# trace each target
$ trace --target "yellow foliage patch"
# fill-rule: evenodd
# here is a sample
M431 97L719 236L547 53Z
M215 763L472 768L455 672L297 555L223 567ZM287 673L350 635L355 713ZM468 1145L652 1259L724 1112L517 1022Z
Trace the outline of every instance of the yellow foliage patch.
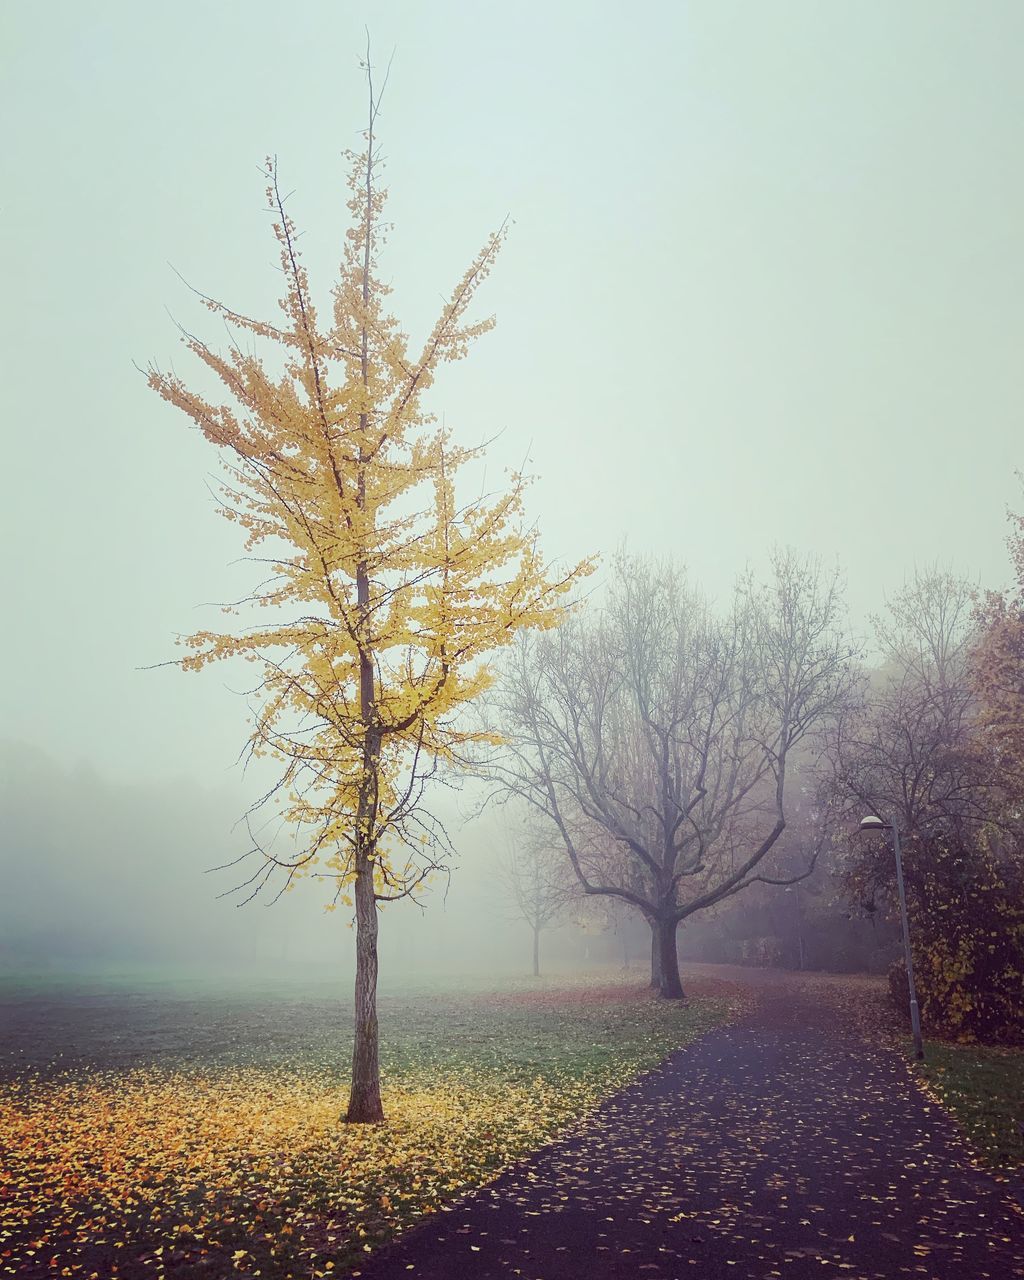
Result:
M0 1262L13 1262L7 1242L45 1237L67 1257L78 1257L81 1247L117 1241L142 1245L155 1275L210 1254L229 1252L236 1270L246 1273L260 1254L288 1262L273 1275L308 1274L311 1260L342 1255L386 1235L530 1150L591 1105L628 1070L582 1082L511 1084L468 1073L415 1088L394 1084L385 1089L386 1124L354 1127L341 1122L347 1091L328 1081L252 1067L214 1075L137 1070L126 1075L48 1082L39 1080L8 1086L0 1098L0 1198L4 1206ZM79 1260L69 1274L91 1274Z

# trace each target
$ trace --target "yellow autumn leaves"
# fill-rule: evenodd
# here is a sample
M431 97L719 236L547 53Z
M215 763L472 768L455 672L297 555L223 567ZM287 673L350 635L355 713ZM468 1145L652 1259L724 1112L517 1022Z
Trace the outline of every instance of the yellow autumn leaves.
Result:
M237 1274L279 1280L345 1270L352 1260L541 1145L641 1071L729 1015L725 999L695 999L686 1008L655 1000L645 988L582 981L562 986L454 994L432 991L394 998L389 1014L388 1055L383 1094L387 1120L378 1126L342 1124L347 1091L332 1064L340 1048L323 1028L323 1004L192 1002L185 1023L162 995L141 997L137 1010L118 1013L108 1022L112 1046L143 1052L154 1065L124 1071L104 1065L102 1046L93 1043L87 1065L58 1074L62 1031L54 1028L47 1068L13 1073L0 1082L0 1272L28 1280L67 1276L94 1279ZM275 1056L299 1033L288 1058Z
M310 1274L309 1268L363 1249L535 1147L565 1122L591 1106L614 1079L514 1084L467 1072L416 1087L396 1084L384 1089L388 1123L377 1126L340 1125L344 1091L324 1079L247 1067L218 1074L148 1070L56 1082L30 1081L7 1087L0 1099L0 1201L5 1206L0 1238L0 1265L25 1265L45 1241L72 1275L90 1275L83 1258L99 1249L114 1261L142 1258L155 1272L209 1256L232 1256L236 1271L263 1264L264 1274Z
M321 323L298 250L296 229L279 192L275 166L267 161L268 193L285 285L279 326L248 318L207 297L206 304L236 335L223 355L189 332L182 341L228 393L224 404L193 390L177 374L150 367L149 385L186 415L220 452L225 472L221 513L244 528L260 584L241 608L270 612L228 631L204 630L186 638L185 670L232 657L254 662L261 671L250 751L279 761L282 815L309 836L306 848L283 862L290 879L309 873L324 844L334 851L323 873L343 887L358 856L379 857L390 897L421 884L416 816L423 781L439 768L463 764L468 745L492 738L470 729L459 713L490 684L489 659L524 629L558 626L572 585L594 567L586 560L560 574L545 563L523 509L524 478L513 473L500 491L460 504L455 482L466 463L484 452L456 444L423 401L441 364L459 360L493 321L466 316L502 245L504 227L488 239L450 295L423 345L417 351L384 305L390 291L378 272L384 198L371 124L364 153L351 156L348 232L331 315ZM253 338L269 344L276 372L252 348ZM400 845L412 850L410 862L393 856Z

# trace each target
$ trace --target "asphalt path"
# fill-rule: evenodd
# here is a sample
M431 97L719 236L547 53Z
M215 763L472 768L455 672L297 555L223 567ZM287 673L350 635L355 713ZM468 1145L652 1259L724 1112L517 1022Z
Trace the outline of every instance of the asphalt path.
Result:
M673 1055L594 1112L577 1131L511 1168L493 1183L413 1229L361 1266L362 1280L473 1280L514 1275L529 1280L654 1280L843 1277L847 1280L990 1280L1024 1276L1024 1216L1020 1189L977 1168L946 1112L919 1090L901 1053L862 1031L821 986L768 982L755 990L748 1014Z

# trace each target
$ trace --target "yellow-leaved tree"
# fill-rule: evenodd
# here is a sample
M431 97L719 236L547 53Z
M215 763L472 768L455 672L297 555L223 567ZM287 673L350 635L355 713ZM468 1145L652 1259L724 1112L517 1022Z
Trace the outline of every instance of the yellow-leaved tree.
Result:
M439 366L459 359L493 321L467 322L467 310L502 244L504 228L489 238L445 304L423 347L416 352L385 305L389 290L377 274L384 202L374 128L380 104L370 77L369 121L362 154L349 153L349 227L330 320L323 324L313 303L273 161L267 161L268 194L285 282L282 324L252 320L207 297L203 302L234 329L271 344L280 353L277 372L234 340L222 355L188 332L182 341L227 388L229 403L216 403L153 365L148 382L168 402L184 411L221 453L225 469L223 514L243 527L247 550L273 570L246 603L267 609L267 623L190 635L181 667L194 671L215 660L240 657L258 664L261 674L249 750L280 763L276 800L299 836L287 856L255 840L256 872L248 882L257 893L279 872L286 887L303 875L327 879L335 902L354 903L356 932L355 1033L348 1121L382 1120L376 1003L379 904L412 894L444 863L445 833L423 807L424 786L440 771L458 767L479 735L460 714L492 681L488 660L523 629L558 626L573 583L593 568L589 560L556 574L543 562L534 533L522 525L524 478L513 474L504 493L458 505L456 474L479 450L456 445L423 404Z

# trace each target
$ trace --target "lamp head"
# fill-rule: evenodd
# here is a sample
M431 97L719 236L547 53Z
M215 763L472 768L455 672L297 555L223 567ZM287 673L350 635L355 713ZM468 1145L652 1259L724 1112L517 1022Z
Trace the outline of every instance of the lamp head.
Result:
M861 833L868 832L878 832L890 829L890 824L883 822L881 818L876 815L868 815L862 819L859 825L859 830Z

